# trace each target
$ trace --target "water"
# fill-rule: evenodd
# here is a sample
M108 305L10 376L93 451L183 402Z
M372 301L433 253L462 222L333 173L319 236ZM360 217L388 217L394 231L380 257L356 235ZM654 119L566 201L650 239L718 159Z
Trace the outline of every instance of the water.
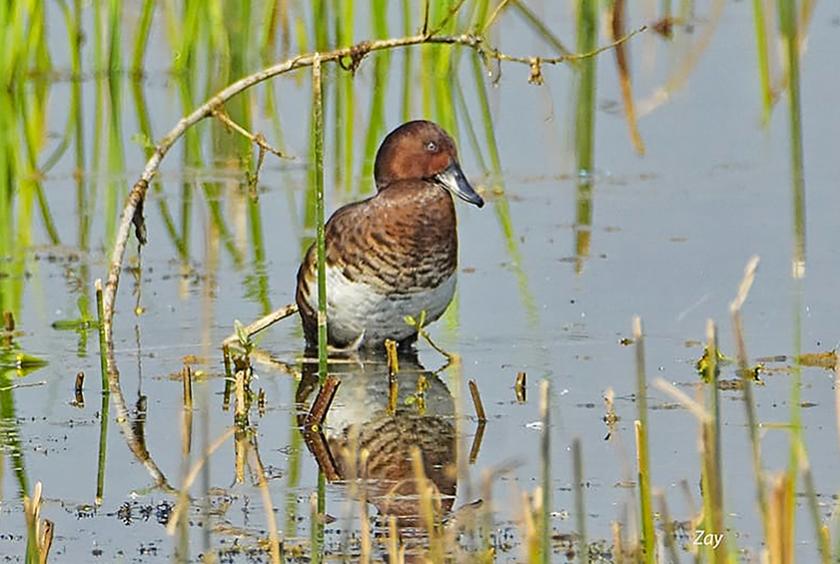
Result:
M690 34L680 27L671 43L649 32L631 40L632 78L647 155L638 157L629 140L612 52L598 57L595 163L591 192L580 190L575 172L573 72L546 66L542 88L527 84L528 68L504 64L500 82L488 90L503 173L504 197L481 171L489 151L480 132L482 157L472 148L459 111L459 142L464 170L489 200L484 210L458 204L460 245L459 297L447 316L429 329L437 345L462 357L457 367L422 342L408 372L428 378L425 416L417 403L415 375L400 380L400 407L419 447L446 446L435 464L459 466L457 477L445 476L446 508L458 508L479 498L482 476L493 468L508 468L493 484L491 503L500 545L509 533L514 539L496 560L521 560L521 494L540 484L538 381L551 381L552 530L559 536L575 531L571 447L573 438L582 439L588 539L611 539L611 525L635 493L626 483L635 480L635 372L630 319L638 313L645 325L648 382L663 378L694 398L707 317L719 323L721 350L735 357L728 309L749 256L760 255L759 273L744 310L747 350L753 359L786 354L788 360L768 363L754 391L761 423L789 421L793 354L830 351L837 346L835 281L840 277L836 232L835 131L840 129L834 56L838 48L837 7L821 2L814 10L801 69L807 218L805 277L792 278L795 238L786 98L778 103L766 128L762 126L750 5L727 3L718 22L703 4ZM240 164L224 156L236 142L203 124L203 166L185 165L182 142L163 162L160 191L151 191L145 208L149 235L139 270L122 274L114 331L121 388L136 430L142 426L148 452L174 488L183 476L181 369L186 361L196 373L191 460L234 422L232 410L223 410L224 370L219 344L232 330L234 318L246 322L293 300L295 274L305 242L315 234L306 218L309 109L308 73L274 79L283 141L264 110L267 87L259 86L250 100L254 130L297 158L289 163L267 156L252 204ZM101 505L96 502L102 413L96 333L53 330L56 320L77 318L79 296L93 297L92 279L105 276L108 222L106 190L119 186L118 204L145 164L144 147L130 140L140 128L129 81L123 82L120 107L125 170L94 169L97 103L95 79L82 81L85 148L84 185L91 195L85 212L78 211L72 146L42 181L61 244L51 244L36 210L26 253L14 343L50 364L19 378L13 370L4 376L0 554L16 559L25 553L26 532L19 487L43 482L45 501L41 516L55 521L55 561L168 560L180 542L164 529L175 496L159 488L128 448L112 404L108 417ZM278 361L294 367L304 345L296 318L283 321L258 340L270 363L255 360L253 390L265 390L264 414L254 407L250 417L280 530L291 554L308 552L311 496L317 491L317 461L298 431L298 383ZM192 491L188 545L192 559L205 551L205 529L213 549L241 561L266 536L265 505L249 471L237 485L234 441L228 440L212 456ZM695 417L651 386L649 422L652 483L665 492L673 518L684 522L693 516L681 482L700 505L698 427ZM763 539L744 413L739 391L721 392L724 501L728 541L756 555ZM820 368L802 369L803 432L824 522L834 510L838 459L833 373ZM165 35L156 23L148 51L148 75L142 84L154 138L160 138L184 113ZM354 421L373 434L387 381L384 366L364 366L341 388L327 421L328 439ZM353 191L328 189L328 212L358 197L375 55L364 60L356 78ZM347 483L327 484L325 547L335 555L349 526L354 553L358 549L359 507ZM514 13L505 13L495 33L499 49L516 54L552 53ZM72 86L60 74L48 89L46 158L64 133ZM402 53L394 52L384 93L384 128L376 132L376 142L402 119ZM788 429L768 424L761 429L764 469L781 473L789 463ZM818 557L805 497L796 496L795 554L804 562ZM460 63L459 82L476 129L483 127L466 51ZM569 45L574 34L570 9L533 5ZM327 83L327 186L335 186L334 88ZM479 451L469 460L478 426L466 384L477 381L488 416ZM188 252L183 262L162 218L160 206L165 203ZM611 433L603 419L605 390L614 389L618 423ZM50 8L50 41L60 47L65 40L60 13ZM686 72L684 84L651 110L664 82ZM518 371L527 372L527 402L518 404L512 387ZM85 371L84 407L73 404L73 380L78 371ZM90 220L90 250L80 249L80 217ZM414 93L412 117L424 116L420 86ZM204 71L195 81L194 100L204 99ZM67 54L58 48L53 64L66 71ZM628 30L648 20L638 11L631 13ZM216 202L227 233L211 219ZM706 50L697 49L699 38L713 31ZM409 451L402 447L391 461L399 466ZM721 378L736 378L734 366L727 365ZM401 16L395 7L390 17L395 30ZM132 240L128 264L137 265ZM365 21L355 38L367 37Z

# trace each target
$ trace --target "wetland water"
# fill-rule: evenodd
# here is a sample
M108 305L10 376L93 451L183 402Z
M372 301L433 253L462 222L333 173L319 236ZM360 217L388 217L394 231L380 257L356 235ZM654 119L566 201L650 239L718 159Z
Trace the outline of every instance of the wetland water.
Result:
M251 390L265 395L249 412L249 442L257 448L288 557L309 558L312 524L323 521L326 555L359 554L362 535L360 499L365 495L377 558L386 558L387 515L396 514L406 547L422 546L413 491L392 500L393 483L412 476L410 445L419 446L446 513L482 497L499 561L525 561L522 491L532 493L541 482L539 381L550 381L551 526L555 561L563 561L577 526L571 444L581 439L586 527L593 554L609 559L613 521L637 530L635 357L630 320L641 315L645 331L651 483L665 493L671 517L683 524L679 554L693 543L686 522L696 516L701 500L697 418L651 383L660 377L694 399L702 382L694 363L702 356L707 318L718 322L721 352L736 357L728 310L750 256L762 259L743 313L749 362L768 357L753 389L765 472L775 477L790 465L791 417L801 412L801 430L816 490L817 511L836 545L840 530L832 517L840 484L835 376L830 369L797 365L797 354L832 352L838 345L838 164L840 11L836 3L817 2L808 18L800 72L805 208L795 215L788 99L785 89L763 126L752 9L748 2L697 2L689 26L677 25L670 40L648 30L627 42L644 156L637 155L629 138L613 51L598 55L593 174L579 178L575 158L576 73L569 68L544 66L542 86L528 84L528 66L503 64L497 82L477 87L470 50L459 50L452 76L432 74L424 47L367 56L351 81L330 66L325 79L327 213L371 190L369 148L408 116L435 119L457 136L463 169L489 203L482 210L458 202L460 254L457 300L429 332L437 344L461 357L454 365L422 341L416 358L403 359L396 413L388 413L388 374L381 362L339 365L342 383L325 422L326 445L337 450L357 440L378 456L360 490L347 482L356 470L339 464L325 487L325 518L312 516L319 480L318 450L299 432L300 405L314 395L310 375L301 377L302 336L296 316L259 335ZM22 101L44 104L36 160L43 177L18 181L11 194L0 275L3 309L14 315L15 330L3 334L0 386L0 556L23 560L28 540L21 491L43 483L42 517L55 522L52 561L167 561L177 553L196 560L208 547L224 560L269 559L260 544L267 536L266 503L252 471L241 471L238 442L229 438L210 458L193 486L188 525L171 537L165 528L178 495L159 487L128 447L112 397L101 398L98 332L65 321L95 316L93 279L105 277L118 211L146 161L144 138L158 139L210 91L263 66L255 49L230 66L207 63L206 43L193 54L202 61L184 78L172 73L174 54L163 11L154 16L142 82L118 72L109 80L89 71L94 52L91 8L83 8L82 80L70 80L71 56L61 10L47 2L47 29L54 73L25 80ZM228 113L297 159L283 162L269 154L253 187L238 156L243 141L217 124L203 123L167 156L144 208L149 238L139 261L131 238L114 320L117 365L130 423L170 485L177 488L202 451L234 423L233 408L224 408L225 372L219 345L233 328L294 300L295 275L302 253L314 236L310 174L310 74L305 70L260 85L228 106ZM756 560L765 543L741 390L720 391L724 541ZM490 36L500 50L521 55L557 53L518 12L507 9ZM803 480L796 479L794 553L801 562L818 561L818 547ZM528 2L557 36L573 47L576 21L570 4ZM357 6L355 40L371 37L375 26L387 25L386 36L402 34L402 12L395 3L385 22L371 23L365 7ZM194 375L190 454L185 452L181 369L188 363ZM502 175L494 177L479 93L486 90ZM488 417L480 441L467 381L477 381ZM770 58L774 84L783 76L774 9ZM123 48L127 60L139 7L125 6ZM654 9L632 5L626 30L658 19ZM613 389L617 423L608 429L603 396ZM527 400L516 401L516 373L527 372ZM312 14L291 10L292 25L311 26ZM74 397L74 377L86 373L83 402ZM47 363L24 371L13 365L32 356ZM735 364L722 364L721 380L737 379ZM18 129L20 108L5 109ZM258 21L263 2L254 2L251 19Z

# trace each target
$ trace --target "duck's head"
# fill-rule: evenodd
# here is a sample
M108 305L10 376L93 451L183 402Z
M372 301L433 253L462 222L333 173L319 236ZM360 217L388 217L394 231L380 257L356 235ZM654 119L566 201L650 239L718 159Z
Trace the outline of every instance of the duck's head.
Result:
M376 154L374 173L377 189L382 190L394 182L402 180L423 180L439 185L464 200L479 207L484 206L484 201L467 180L460 166L454 141L442 128L430 121L418 120L404 123L386 136Z

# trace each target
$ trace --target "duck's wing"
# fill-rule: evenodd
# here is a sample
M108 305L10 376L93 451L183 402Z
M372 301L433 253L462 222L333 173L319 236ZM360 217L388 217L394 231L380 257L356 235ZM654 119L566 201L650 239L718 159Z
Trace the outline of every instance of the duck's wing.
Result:
M344 206L335 212L325 225L326 264L328 268L340 268L348 277L357 269L353 267L363 261L367 252L364 233L369 214L370 199ZM307 344L317 343L317 258L316 243L313 242L305 254L297 275L296 298Z

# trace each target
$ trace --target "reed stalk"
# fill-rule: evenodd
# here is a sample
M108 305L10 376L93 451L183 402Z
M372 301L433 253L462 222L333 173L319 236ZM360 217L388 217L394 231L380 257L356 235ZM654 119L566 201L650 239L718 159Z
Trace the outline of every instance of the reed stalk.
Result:
M324 142L323 132L324 126L320 55L316 53L312 66L313 132L314 138L312 159L314 171L314 183L313 187L316 197L316 243L317 265L318 305L317 325L318 329L318 347L319 379L323 383L327 376L327 307L326 274L325 219L323 152Z
M572 445L573 469L576 521L579 539L578 549L579 561L584 564L588 564L590 560L589 555L589 549L586 531L586 516L583 489L583 471L582 448L580 438L574 438Z
M579 69L575 126L575 133L577 157L577 172L581 175L588 176L593 173L594 161L595 108L596 92L596 62L594 57L581 62ZM580 0L577 9L577 48L579 52L587 52L593 50L597 44L598 30L598 0Z
M792 182L794 238L794 247L792 269L794 278L803 278L805 273L806 248L805 191L804 166L799 63L800 46L797 20L796 3L791 0L778 0L778 9L780 28L783 41L787 76L790 150Z
M702 470L704 517L705 522L704 529L707 534L723 534L723 540L715 547L708 547L710 563L728 562L726 535L723 519L722 463L721 458L719 397L717 360L718 356L717 331L713 321L708 320L706 329L708 360L706 373L709 418L701 420Z
M762 122L765 124L769 123L770 115L773 103L773 97L770 78L770 69L768 51L768 42L766 20L764 5L765 0L752 0L753 7L754 29L756 45L757 62L759 74L762 108Z
M542 380L540 386L540 397L539 406L542 429L540 444L541 476L541 509L539 531L540 529L540 559L543 564L548 564L551 560L552 551L551 538L551 480L550 429L551 424L550 411L550 384L548 380Z
M636 392L637 420L635 424L637 453L638 481L641 511L642 537L644 544L644 559L647 564L653 564L655 560L655 534L651 495L647 415L647 387L645 371L645 361L644 336L641 319L636 315L633 319L633 337L635 344L635 353L637 384Z
M149 34L154 14L155 0L144 0L141 10L141 14L136 33L131 67L133 75L138 76L143 72L143 62L148 43Z
M743 387L743 396L752 456L753 472L756 477L757 499L765 538L769 538L770 532L767 495L765 491L758 424L750 374L749 363L745 342L741 310L754 281L759 259L756 255L747 262L742 280L735 298L730 305L730 312L736 346L739 373Z

